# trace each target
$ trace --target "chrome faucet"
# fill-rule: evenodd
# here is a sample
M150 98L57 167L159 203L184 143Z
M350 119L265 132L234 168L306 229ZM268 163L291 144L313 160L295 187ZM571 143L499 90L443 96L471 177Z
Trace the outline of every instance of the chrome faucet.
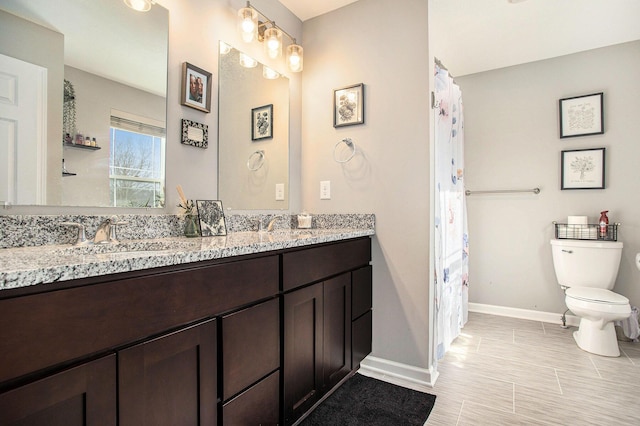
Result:
M93 242L96 244L118 244L119 242L117 238L116 231L118 225L124 225L128 222L118 222L118 217L114 215L109 218L105 219L99 226L94 237Z
M269 232L273 231L273 228L275 223L278 218L283 217L285 217L282 215L276 215L270 219L266 227L263 225L263 221L262 217L259 221L259 231L262 232Z
M78 246L82 246L87 245L91 243L86 237L86 229L84 225L80 223L70 222L63 222L60 224L67 226L71 226L76 227L78 231L76 240L74 244L74 245Z

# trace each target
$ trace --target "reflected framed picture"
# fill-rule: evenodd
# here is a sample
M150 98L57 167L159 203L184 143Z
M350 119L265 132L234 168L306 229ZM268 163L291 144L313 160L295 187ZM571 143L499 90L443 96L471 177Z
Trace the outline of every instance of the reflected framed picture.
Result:
M252 116L252 141L267 139L273 138L273 104L268 104L257 108L253 108L251 112Z
M221 200L195 200L199 218L201 235L202 237L211 236L223 236L227 235L227 231L223 209Z
M334 109L333 116L333 126L337 127L361 124L364 124L364 83L354 85L334 90L334 100L333 105Z
M560 138L565 138L600 134L604 134L603 93L595 93L593 94L561 99L559 101L559 108Z
M187 62L184 61L182 71L181 94L181 104L194 108L207 113L210 113L211 97L212 74Z
M181 143L184 144L206 149L208 146L208 126L204 124L198 123L190 120L182 119L182 136Z
M605 148L596 148L594 149L566 150L561 152L561 189L605 189Z

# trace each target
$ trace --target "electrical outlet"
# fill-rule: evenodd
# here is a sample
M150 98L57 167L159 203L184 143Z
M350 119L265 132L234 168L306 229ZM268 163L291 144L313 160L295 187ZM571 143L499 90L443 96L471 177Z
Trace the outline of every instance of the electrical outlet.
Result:
M282 201L285 199L284 190L284 183L277 183L275 186L275 200L278 201Z
M321 181L320 184L320 199L322 200L326 200L331 199L331 196L330 181Z

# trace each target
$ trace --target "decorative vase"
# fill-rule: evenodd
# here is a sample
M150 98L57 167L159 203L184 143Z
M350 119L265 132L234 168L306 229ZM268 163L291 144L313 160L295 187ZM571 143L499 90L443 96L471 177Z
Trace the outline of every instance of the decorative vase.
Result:
M185 215L185 222L184 235L187 237L199 237L200 235L197 222L198 215L191 215L187 214L189 215Z

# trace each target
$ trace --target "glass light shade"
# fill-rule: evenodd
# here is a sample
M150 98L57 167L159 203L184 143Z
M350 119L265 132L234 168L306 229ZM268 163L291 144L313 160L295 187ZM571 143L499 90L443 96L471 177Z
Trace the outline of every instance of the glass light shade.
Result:
M282 31L277 28L273 27L272 28L266 29L264 33L264 44L265 50L267 54L270 58L275 59L282 55Z
M145 12L150 10L152 5L152 1L150 0L124 0L124 3L129 7L137 11Z
M249 43L253 41L257 37L258 23L258 13L254 9L247 7L241 8L238 12L238 29L241 34L243 41Z
M221 41L219 43L220 54L228 54L231 50L231 46Z
M264 65L263 66L263 77L267 79L276 79L280 77L280 74L274 70Z
M303 48L296 44L292 44L287 47L286 59L289 69L293 72L301 72L303 69Z
M239 53L239 59L240 65L246 68L253 68L257 66L257 61L249 56L243 53Z

